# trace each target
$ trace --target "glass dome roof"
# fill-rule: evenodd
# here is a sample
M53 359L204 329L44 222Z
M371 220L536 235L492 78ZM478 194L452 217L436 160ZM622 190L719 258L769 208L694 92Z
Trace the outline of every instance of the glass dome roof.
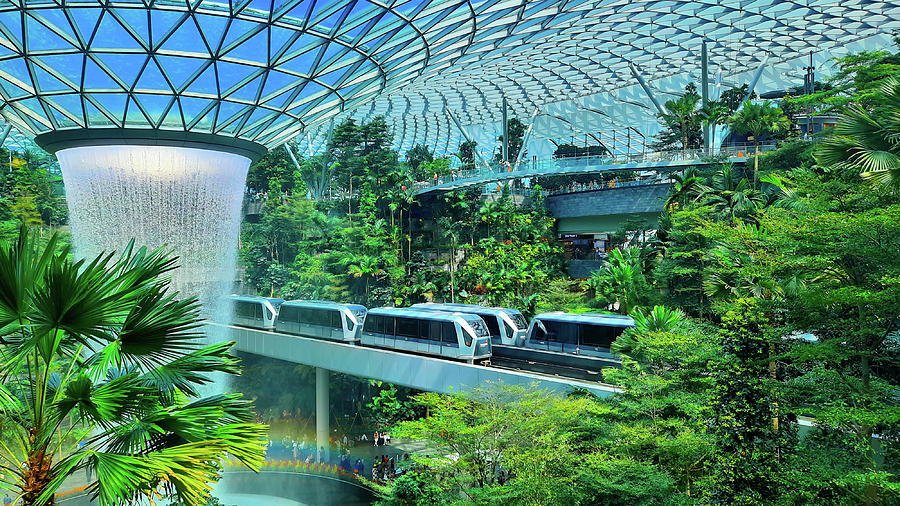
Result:
M394 125L400 146L425 141L436 144L460 137L445 111L452 110L465 126L496 122L501 95L507 97L514 116L536 118L536 136L578 134L578 129L566 125L586 113L585 121L633 125L653 115L628 68L633 62L658 91L674 90L685 81L674 77L698 71L700 39L708 38L712 57L720 56L719 73L752 72L766 55L784 61L815 51L839 51L853 41L886 34L900 27L900 10L890 1L837 1L717 0L695 1L649 0L534 1L518 0L455 1L447 0L237 0L229 2L198 0L0 0L0 114L21 131L33 135L56 130L111 127L181 130L240 138L273 147L307 131L301 139L321 139L329 119L385 114Z

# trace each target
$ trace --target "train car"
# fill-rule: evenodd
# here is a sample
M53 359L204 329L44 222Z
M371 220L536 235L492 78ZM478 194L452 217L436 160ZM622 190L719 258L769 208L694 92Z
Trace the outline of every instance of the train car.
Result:
M485 322L494 345L516 346L523 346L528 326L527 322L522 313L515 309L483 306L474 304L468 304L446 303L442 304L434 303L421 303L410 306L416 309L475 314L481 317Z
M627 329L635 326L634 320L628 316L593 313L574 313L552 312L536 315L530 325L525 340L525 347L545 351L609 358L614 357L610 352L611 344Z
M420 354L443 357L470 362L486 360L491 357L491 339L485 323L478 315L458 312L429 311L406 308L377 308L369 311L366 317L360 337L362 345Z
M253 296L242 296L232 295L230 298L233 304L233 324L238 325L266 330L270 330L274 329L275 321L278 311L272 300L263 297Z
M354 343L359 341L359 334L367 312L364 306L353 304L345 304L327 301L311 301L296 300L284 302L281 306L275 325L275 331L322 339Z

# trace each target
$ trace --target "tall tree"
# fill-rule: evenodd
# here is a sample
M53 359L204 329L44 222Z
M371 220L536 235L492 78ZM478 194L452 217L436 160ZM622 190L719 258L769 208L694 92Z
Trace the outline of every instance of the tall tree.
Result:
M669 100L665 102L664 107L665 111L657 116L665 128L655 137L659 140L654 146L660 149L670 149L680 145L682 150L695 149L699 148L703 145L700 108L701 98L692 82L686 88L683 96L675 100Z
M774 136L787 132L790 127L790 122L781 109L768 101L760 103L746 102L741 109L728 120L728 124L733 131L740 135L752 135L755 146L753 188L758 189L758 178L759 148L762 138Z

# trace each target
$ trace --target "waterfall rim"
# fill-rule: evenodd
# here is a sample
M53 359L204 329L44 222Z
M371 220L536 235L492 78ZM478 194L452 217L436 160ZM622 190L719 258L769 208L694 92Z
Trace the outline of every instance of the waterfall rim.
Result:
M160 146L189 148L223 152L243 156L250 159L251 163L265 155L269 149L258 143L239 138L213 134L175 130L127 128L89 128L87 129L66 129L49 132L35 136L35 142L43 149L52 154L65 149L80 147L125 146L145 146L149 147Z

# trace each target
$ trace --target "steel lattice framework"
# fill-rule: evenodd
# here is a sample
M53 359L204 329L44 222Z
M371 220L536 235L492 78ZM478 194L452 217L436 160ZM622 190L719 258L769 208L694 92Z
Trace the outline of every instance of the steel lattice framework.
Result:
M864 40L886 43L888 34L900 27L900 10L894 2L867 0L790 1L768 0L569 0L559 1L507 0L464 1L448 0L236 0L229 2L197 0L0 0L0 113L19 130L32 135L64 129L116 127L179 130L235 137L273 147L299 135L310 146L322 140L329 120L352 116L362 119L383 113L395 127L400 148L420 141L444 149L461 137L446 111L453 111L464 126L496 123L501 96L507 97L514 116L534 119L536 137L564 137L608 125L638 126L654 114L628 68L633 62L658 92L675 91L699 71L699 41L707 39L720 75L733 76L753 71L765 57L775 58L770 81L790 80L791 67L777 67L814 49L820 62Z

